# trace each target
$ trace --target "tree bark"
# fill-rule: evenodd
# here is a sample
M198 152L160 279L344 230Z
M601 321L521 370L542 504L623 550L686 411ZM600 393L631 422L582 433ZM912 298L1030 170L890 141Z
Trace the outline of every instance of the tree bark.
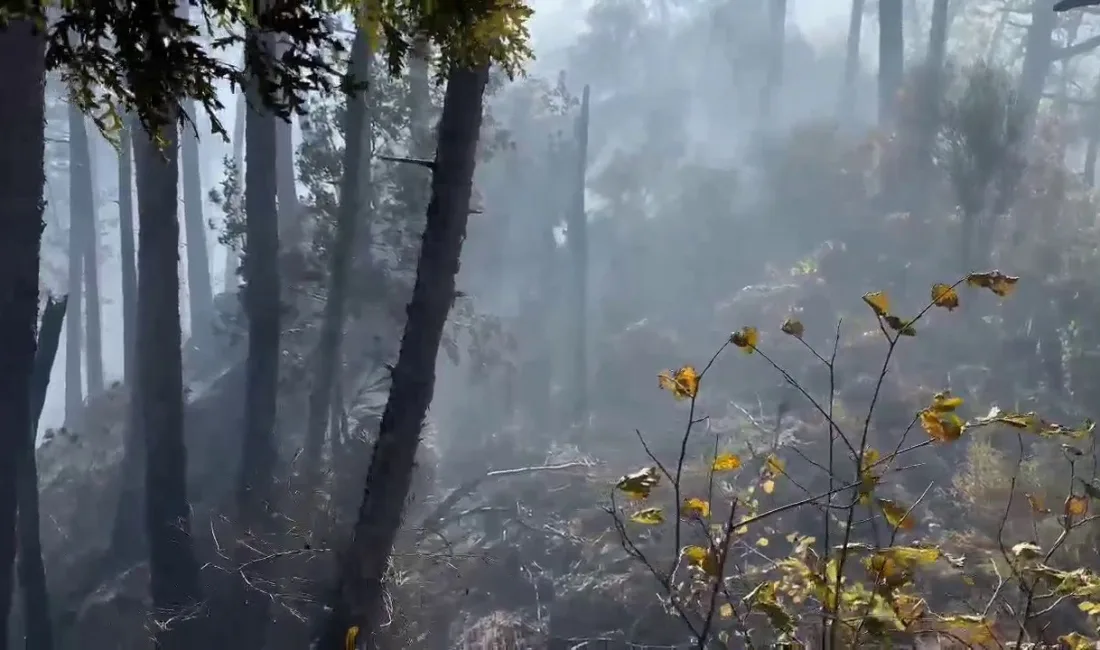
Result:
M839 117L842 122L850 121L855 108L856 97L855 92L856 82L860 68L860 48L862 32L862 24L865 0L852 0L846 46L844 76L841 89Z
M259 92L261 79L253 76L246 115L247 178L245 184L245 309L248 319L248 352L246 372L245 429L237 491L237 522L243 537L262 537L270 528L269 513L276 462L275 434L280 346L279 222L277 205L276 116L263 106ZM268 596L252 587L262 576L262 565L241 571L237 587L243 610L236 627L238 638L233 647L243 650L263 650L268 619ZM250 70L261 70L254 61L272 55L273 45L270 34L250 33L247 54ZM242 544L236 558L242 564L253 558L242 555L246 550ZM266 8L260 0L255 8L258 14Z
M236 173L238 196L232 197L225 197L227 201L240 201L244 188L244 173L245 165L244 156L247 103L245 92L238 93L234 126L232 148L232 164L235 175ZM239 284L238 268L239 260L238 252L231 245L227 245L226 250L226 259L224 271L224 292L235 292Z
M85 220L82 214L82 204L86 196L77 170L79 165L78 136L83 124L83 116L75 106L70 105L68 109L70 176L69 202L68 283L68 299L66 333L65 408L65 426L71 429L79 427L84 400L82 356L84 331L82 301L84 292L83 281L83 231Z
M186 125L182 134L181 153L183 172L184 207L191 344L201 349L207 342L213 326L213 295L206 234L207 228L204 218L202 185L199 158L199 146L198 137L192 125ZM196 108L194 100L188 100L185 104L185 110L194 119Z
M337 591L321 631L318 650L337 650L344 647L346 631L356 625L368 647L375 647L380 621L383 579L411 485L422 426L434 393L435 365L444 324L455 297L455 281L468 219L488 66L471 69L455 69L450 72L438 134L438 145L433 168L432 191L414 288L397 363L393 369L391 389L374 447L351 545L344 556L337 579Z
M571 292L573 300L573 369L574 377L572 413L573 422L585 429L588 421L589 409L588 399L589 393L588 386L589 370L587 350L588 344L587 326L588 320L588 268L589 262L587 214L585 208L585 198L588 146L590 90L587 84L583 90L580 113L575 126L575 136L576 156L572 191L573 195L572 205L568 215L568 243L572 257L573 288Z
M178 139L175 124L160 132L167 149L161 151L148 133L134 134L139 220L137 262L138 280L136 362L135 420L132 424L145 446L145 511L154 613L155 646L160 650L188 650L202 646L198 608L201 598L199 570L190 534L190 515L186 479L187 452L183 435L183 396L178 261L179 231L178 208Z
M66 309L66 298L59 301L49 300L43 311L30 393L33 424L29 432L19 475L18 533L19 537L18 572L23 594L23 605L26 633L25 650L52 650L53 642L51 610L41 547L39 493L36 452L37 431L60 338Z
M134 355L136 298L137 286L136 272L134 264L135 256L133 190L133 155L131 121L127 116L120 134L120 146L118 162L118 185L120 253L122 284L124 347L124 379L129 384L134 380Z
M1025 121L1025 132L1030 133L1033 129L1042 95L1053 60L1054 46L1052 35L1057 23L1057 17L1049 3L1044 0L1034 0L1031 13L1031 21L1025 37L1025 52L1018 85L1018 95Z
M76 171L80 176L81 194L87 196L83 215L86 220L83 231L83 269L85 308L85 337L84 346L87 395L89 399L99 396L104 390L104 370L103 365L101 299L99 285L99 225L96 202L94 173L90 141L86 122L81 114L77 148L81 161Z
M879 66L878 79L879 101L879 125L892 125L896 112L896 103L903 83L904 67L903 0L879 0Z
M316 367L309 403L306 446L303 455L303 488L312 492L319 486L322 449L332 404L334 387L339 373L347 296L359 222L364 209L364 187L360 182L362 169L371 165L369 121L366 89L352 86L369 83L371 56L368 35L360 29L356 34L348 77L349 91L347 99L344 160L340 191L340 203L331 255L329 260L328 289L316 359Z
M0 32L0 61L6 62L7 68L0 78L0 192L0 342L0 421L3 425L0 429L0 650L7 650L9 637L9 614L11 607L16 534L17 484L18 469L24 457L28 435L34 424L29 397L37 345L36 341L39 289L39 256L43 223L43 203L45 151L44 138L45 35L36 30L32 21L12 20Z

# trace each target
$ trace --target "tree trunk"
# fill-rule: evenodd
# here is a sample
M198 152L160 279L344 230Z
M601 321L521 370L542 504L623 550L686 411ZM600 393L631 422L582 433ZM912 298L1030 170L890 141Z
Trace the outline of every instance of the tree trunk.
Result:
M438 134L438 143L433 170L432 189L413 294L398 359L392 373L392 384L375 443L352 541L337 575L338 590L323 626L318 650L338 650L344 647L347 629L357 625L368 647L374 647L381 616L382 582L410 488L422 426L434 393L435 365L444 324L455 297L455 281L468 220L488 65L475 69L455 69L450 72Z
M35 359L39 288L39 254L43 224L45 87L45 36L35 30L32 21L12 20L0 32L0 61L6 62L7 68L0 78L0 192L0 342L0 421L3 425L0 429L0 650L7 650L9 637L9 615L12 599L18 469L24 457L29 432L34 425L29 398Z
M184 209L186 241L187 269L191 343L200 349L207 343L213 324L213 296L206 234L207 228L204 220L202 183L201 179L198 136L192 125L186 125L182 134L181 151L183 171ZM193 100L185 102L185 110L193 119L196 114L196 106Z
M363 201L361 171L371 164L370 137L366 87L348 93L345 129L345 146L339 210L329 263L328 288L322 323L322 329L317 351L315 375L309 399L307 436L303 459L303 488L312 492L320 485L321 458L328 417L331 410L334 386L340 371L341 351L351 264L357 238L358 223L369 201ZM359 29L354 40L348 83L369 84L371 57L368 35Z
M85 307L85 334L84 349L86 362L85 366L88 398L98 397L104 391L104 370L103 365L101 299L100 295L98 254L99 238L99 224L96 204L95 185L90 142L85 121L81 117L83 148L87 154L86 163L78 173L87 177L81 181L82 186L86 181L86 187L88 200L86 216L88 220L84 230L84 244L83 259Z
M1029 132L1033 129L1039 106L1053 60L1054 46L1052 35L1057 23L1057 17L1050 4L1044 0L1034 0L1031 13L1032 18L1025 37L1025 52L1018 85L1018 95L1025 121L1025 132Z
M1094 85L1093 98L1093 103L1089 110L1087 139L1086 144L1086 153L1083 174L1084 183L1090 188L1094 188L1096 183L1096 168L1098 148L1100 148L1100 76L1099 74Z
M232 166L236 175L238 192L243 194L244 188L244 162L245 128L247 105L245 93L238 93L233 135ZM238 252L229 244L226 248L226 261L224 271L224 292L235 292L239 284L238 269ZM234 197L225 197L227 201L241 201L241 195Z
M767 57L767 66L765 82L761 92L760 107L760 125L764 127L775 122L773 111L775 107L774 100L776 95L782 87L783 81L784 55L786 36L785 26L787 15L787 0L769 0L769 51Z
M904 68L904 48L902 0L879 0L879 64L878 79L879 101L879 125L892 125L896 112L896 103L903 84Z
M573 299L573 344L574 358L572 371L574 376L572 415L574 423L586 429L589 413L588 394L588 379L589 373L587 349L588 341L587 331L588 315L588 268L589 262L587 214L585 208L585 196L587 168L590 90L587 84L583 90L580 114L575 126L576 158L574 163L573 194L572 206L568 214L568 243L572 257L573 288L571 292Z
M90 190L90 183L83 187L78 170L80 157L77 134L82 130L83 116L75 106L70 105L68 109L70 176L69 206L68 279L68 298L66 336L65 404L65 426L71 429L79 427L84 399L82 361L82 343L84 334L82 300L84 292L83 281L83 231L85 222L82 205L87 195L84 190Z
M253 76L246 117L247 176L245 184L245 309L248 319L248 354L246 370L245 426L237 495L238 527L244 537L262 537L269 529L269 513L276 462L275 434L280 345L279 223L277 208L276 116L262 105L259 89L261 79ZM243 610L236 626L238 637L233 647L243 650L263 650L268 619L268 595L250 586L263 576L262 565L242 571L237 587ZM256 32L249 35L248 66L254 76L261 69L255 61L274 52L270 34ZM237 555L241 564L255 558ZM256 8L258 14L265 9L261 0ZM258 545L251 541L247 546L254 548ZM242 543L240 553L248 552Z
M39 490L35 449L38 426L48 387L51 372L59 344L66 307L66 298L59 301L49 300L43 311L30 395L33 424L28 433L27 442L19 472L19 499L18 512L19 550L18 561L19 581L22 586L26 635L25 650L52 650L53 642L51 611L41 547L40 528Z
M133 155L131 121L127 116L120 134L120 146L118 164L118 189L120 248L120 258L122 282L124 358L124 378L128 384L132 383L134 376L134 336L137 283L134 262L135 258L133 190Z
M842 122L850 121L856 105L856 97L855 92L856 82L860 68L860 48L862 32L862 24L865 0L852 0L846 46L844 77L841 90L839 117Z
M146 532L149 550L151 594L157 620L153 626L156 647L160 650L189 650L202 645L197 609L201 600L199 569L192 542L186 479L187 453L183 438L184 424L178 261L179 231L178 208L178 136L175 124L162 130L160 136L167 145L162 152L148 133L135 133L134 142L137 179L138 207L136 385L133 427L144 443Z
M280 228L280 240L287 249L296 249L302 244L304 237L303 223L300 214L300 206L297 194L297 185L295 165L295 152L293 140L293 117L289 120L276 119L276 136L277 197Z

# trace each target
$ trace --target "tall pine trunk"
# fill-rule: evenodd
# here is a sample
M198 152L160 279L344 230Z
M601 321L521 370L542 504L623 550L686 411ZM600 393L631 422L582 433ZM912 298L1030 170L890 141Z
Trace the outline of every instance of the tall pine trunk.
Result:
M846 46L844 76L841 88L839 108L839 119L843 122L849 121L855 109L856 101L856 83L860 67L860 50L865 0L851 0L851 5Z
M90 183L84 187L78 171L81 157L79 151L79 134L83 128L83 116L75 106L70 104L68 110L70 174L69 197L68 290L66 336L65 403L65 425L70 428L79 428L84 400L82 343L84 338L83 317L83 257L84 251L83 240L84 220L82 202L90 189Z
M132 383L134 376L134 339L137 283L135 265L134 217L133 194L133 153L131 119L126 117L120 135L120 144L118 160L118 196L119 212L120 258L122 285L124 367L124 377L127 384Z
M245 427L237 490L237 523L242 535L261 537L268 531L276 458L275 434L280 344L279 222L277 209L276 116L263 106L260 94L259 61L273 54L273 43L270 34L254 32L249 35L247 62L252 75L246 119L247 175L245 183L245 311L248 318L248 352L246 372ZM263 650L268 619L268 595L252 587L262 576L262 564L241 571L237 586L243 612L236 626L238 638L233 647L243 650ZM253 3L258 15L266 9L263 0ZM242 564L253 558L237 555Z
M241 92L237 97L232 146L232 168L236 178L238 195L231 197L225 197L227 201L242 202L241 194L244 189L244 171L245 165L244 156L247 104L245 93ZM238 270L239 258L238 252L230 244L226 248L226 259L224 271L224 291L233 293L237 289L239 282Z
M303 456L303 487L311 492L319 487L322 449L333 400L334 387L338 379L348 290L359 223L365 208L364 195L370 191L361 183L362 169L370 165L370 139L366 84L370 81L371 54L368 36L361 28L356 34L347 82L348 88L345 133L345 148L340 193L340 203L328 271L328 288L316 358L316 368L309 400L306 447Z
M204 217L202 185L199 158L199 141L193 125L188 124L183 130L181 147L184 199L184 210L191 345L201 348L207 343L213 324L213 294L206 233L207 229ZM193 120L196 115L196 105L192 99L185 102L185 109Z
M100 310L98 273L98 221L96 212L90 141L84 116L75 105L69 105L70 173L70 239L70 263L76 266L70 269L70 282L83 282L85 326L83 330L87 381L87 397L92 398L103 391L102 329ZM81 324L80 295L70 305L70 334L76 327L77 335L67 349L76 351L77 357L68 370L80 376ZM78 381L73 400L80 398L80 381ZM70 285L70 294L74 293Z
M892 125L896 114L896 105L903 82L904 70L904 52L903 7L902 0L879 0L879 65L878 78L879 104L878 108L880 126Z
M158 135L166 145L163 152L145 131L134 135L138 204L136 383L131 425L142 440L145 453L145 511L151 593L156 620L153 626L157 650L190 650L202 646L200 630L203 622L196 613L202 598L198 564L190 534L191 527L186 478L187 452L184 442L184 416L179 298L178 137L175 120Z
M368 648L376 647L382 607L383 579L411 485L422 426L434 393L436 359L445 323L455 297L455 282L469 214L485 88L488 80L488 65L472 69L457 68L450 71L438 133L438 144L433 167L432 190L412 298L407 310L408 316L397 362L392 372L392 384L375 443L350 547L343 557L337 578L338 588L322 629L318 650L336 650L343 648L347 629L357 625Z
M36 30L32 21L12 20L0 30L0 58L8 67L0 78L0 182L0 355L0 488L0 650L7 650L9 638L9 613L11 608L16 535L17 485L18 470L26 452L28 433L34 426L30 395L37 346L36 339L39 299L39 254L43 224L45 87L45 36Z
M51 372L60 340L66 307L66 298L59 301L48 300L43 311L30 393L33 426L28 432L28 439L19 475L18 535L19 543L18 564L19 580L23 594L23 608L26 632L26 650L52 650L53 644L51 609L41 548L39 491L35 445L39 421L44 404Z
M1042 96L1053 61L1054 52L1053 33L1058 20L1050 3L1043 0L1034 0L1031 13L1031 22L1025 36L1025 51L1018 86L1018 96L1025 119L1025 132L1030 132L1034 126Z
M574 379L572 413L573 422L586 431L589 416L588 391L589 368L587 351L588 345L587 327L588 323L588 269L589 265L588 228L585 199L588 147L590 88L586 85L583 90L580 113L575 126L575 158L571 206L567 214L569 248L572 258L572 281L573 349L574 357L572 370Z
M86 185L88 199L85 216L87 220L84 231L83 269L85 304L85 338L84 345L87 394L89 399L99 396L104 390L104 373L102 343L102 319L99 274L99 222L96 203L94 172L92 151L86 121L81 118L83 144L81 145L86 155L79 172L82 176L81 185Z

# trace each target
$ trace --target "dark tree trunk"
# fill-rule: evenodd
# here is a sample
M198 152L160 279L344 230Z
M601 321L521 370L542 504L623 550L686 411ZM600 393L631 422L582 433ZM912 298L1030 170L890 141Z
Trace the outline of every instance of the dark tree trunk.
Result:
M132 383L134 376L134 339L137 283L135 265L134 218L133 195L133 158L132 135L129 118L127 118L120 134L120 146L118 164L118 186L120 249L120 257L122 284L124 347L124 376L127 383Z
M1025 132L1031 132L1038 113L1038 109L1053 60L1054 46L1052 35L1057 23L1057 16L1047 0L1035 0L1032 7L1030 24L1025 37L1025 52L1018 85L1018 95L1025 120Z
M43 225L44 155L44 134L45 36L36 31L31 21L14 20L0 30L0 58L8 67L0 78L0 182L0 354L0 444L0 650L7 650L9 637L9 614L11 607L16 536L17 484L18 469L25 455L29 432L34 426L30 394L35 359L39 288L39 255Z
M590 89L586 85L583 90L580 114L576 122L575 131L576 158L573 171L572 204L568 214L568 243L572 257L572 292L573 348L574 356L572 372L574 377L572 415L574 423L586 429L589 414L588 391L589 368L587 351L588 341L587 329L588 317L588 270L589 262L587 214L585 208L585 193L587 169Z
M186 125L182 135L181 154L183 169L184 213L186 240L187 268L191 339L192 345L202 348L208 340L213 323L213 295L206 234L207 229L204 217L202 185L199 158L199 143L197 134L191 125ZM195 101L187 101L185 109L190 116L196 116Z
M303 223L300 217L300 206L298 197L295 164L295 151L293 141L293 116L290 120L275 119L276 137L277 197L280 228L280 239L288 249L295 249L302 245L304 237Z
M191 650L202 645L200 630L203 623L197 612L201 597L199 569L192 542L186 479L187 453L183 438L184 423L178 261L179 231L178 208L178 136L175 125L160 132L167 149L161 151L147 133L134 134L139 220L137 262L138 281L136 357L136 403L132 411L136 421L131 424L145 445L145 512L151 576L150 583L155 616L154 635L158 650Z
M896 103L903 83L904 65L903 9L902 0L879 0L879 66L878 79L879 101L879 125L892 125L896 112Z
M316 369L309 401L307 437L303 460L303 487L310 491L317 489L320 482L321 459L328 415L331 410L334 388L340 369L341 352L350 274L358 227L365 205L364 197L369 191L361 182L362 169L370 165L370 140L367 91L364 87L348 93L345 129L345 146L339 210L329 263L328 288L316 358ZM354 41L348 83L358 85L369 83L371 56L367 34L359 30Z
M1086 155L1084 164L1083 179L1087 186L1091 188L1095 187L1096 181L1096 168L1098 148L1100 148L1100 75L1094 84L1093 97L1093 104L1089 110L1087 138L1086 143Z
M261 79L253 78L246 118L247 175L245 186L245 309L248 319L248 354L246 371L245 426L237 495L237 522L242 536L261 538L268 530L276 456L275 433L280 343L279 219L277 206L276 116L262 105L258 90ZM241 572L237 587L243 610L236 626L238 637L234 647L243 650L263 650L268 619L268 595L249 586L262 577L262 564ZM273 52L270 34L252 33L248 46L249 69L258 70L256 60ZM238 554L241 564L253 558ZM257 14L264 6L258 3ZM247 545L256 548L256 542Z
M102 394L104 387L104 377L102 343L102 324L98 261L99 229L91 148L86 122L79 113L79 127L76 139L77 165L73 172L79 176L79 193L86 197L81 213L86 221L82 230L84 295L85 301L85 337L84 346L87 395L89 399Z
M236 175L238 192L244 192L244 168L245 124L246 120L247 104L245 93L241 92L237 97L237 101L232 144L232 160L233 170ZM239 257L237 252L231 245L226 247L226 260L224 272L225 292L235 292L239 283L238 271ZM229 201L241 201L241 195L225 198Z
M357 625L368 647L375 647L381 616L382 583L412 481L423 422L434 393L435 365L445 321L455 298L455 281L468 219L488 66L473 69L455 69L450 72L438 134L438 145L433 168L432 191L412 299L407 310L408 317L396 365L393 370L391 388L377 436L351 544L347 550L337 576L338 588L323 626L318 650L338 650L344 646L347 629Z
M856 82L860 68L860 48L862 32L862 24L865 0L852 0L851 5L849 25L846 46L844 77L841 90L839 117L842 123L850 121L856 105L856 98L855 94Z
M765 81L761 92L760 109L760 125L765 126L776 121L773 112L776 108L774 101L776 95L782 87L783 81L784 55L786 36L787 0L769 0L768 8L769 16L769 51L767 57L767 68Z
M68 106L68 112L70 169L68 267L68 298L66 336L65 405L65 425L71 429L79 427L84 401L82 354L84 333L82 304L84 291L83 280L83 232L85 221L82 202L87 195L78 174L79 154L77 133L81 131L84 117L75 106Z
M42 554L40 532L39 490L35 447L38 425L45 400L51 372L59 344L66 307L66 298L59 301L49 300L43 311L41 328L38 335L38 349L35 359L30 396L33 425L29 432L19 475L19 499L18 512L19 550L18 561L19 581L22 587L26 638L25 650L52 650L53 644L51 609Z

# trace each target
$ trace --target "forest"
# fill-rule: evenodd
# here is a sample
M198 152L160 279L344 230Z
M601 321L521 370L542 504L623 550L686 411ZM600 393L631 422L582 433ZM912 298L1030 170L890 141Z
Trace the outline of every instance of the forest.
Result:
M567 7L535 36L550 0L86 0L58 3L4 0L0 11L0 377L0 650L505 650L961 648L1100 648L1100 411L1100 218L1100 1L1077 0L592 0ZM829 5L844 22L810 30L804 17Z

